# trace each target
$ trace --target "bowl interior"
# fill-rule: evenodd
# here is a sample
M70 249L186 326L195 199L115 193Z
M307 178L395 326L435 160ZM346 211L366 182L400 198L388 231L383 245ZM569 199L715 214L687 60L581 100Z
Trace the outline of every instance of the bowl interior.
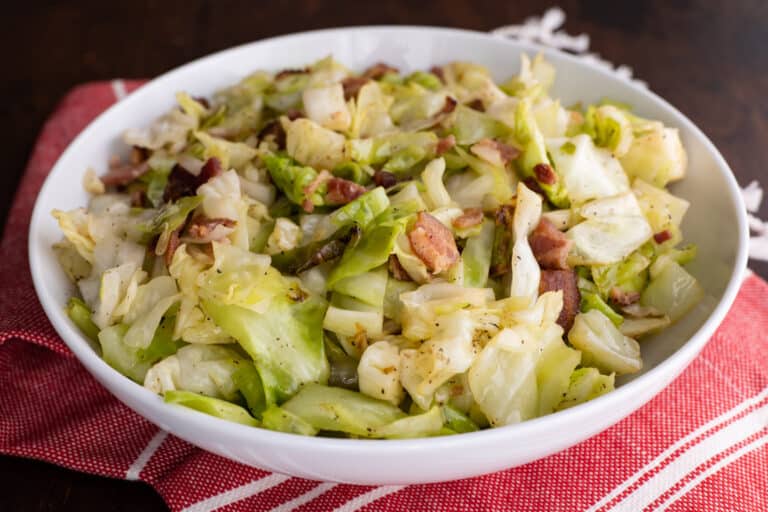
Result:
M330 54L350 68L361 70L374 62L383 61L405 70L422 69L454 60L467 60L486 65L499 80L518 72L521 52L536 53L539 48L492 38L484 34L446 29L380 27L321 31L283 37L243 46L201 59L162 76L135 92L92 123L67 150L55 166L38 198L30 230L30 258L38 295L60 334L86 365L122 399L137 409L139 402L150 399L139 388L95 360L95 352L73 328L61 310L74 289L58 266L50 246L62 237L49 212L53 209L70 209L85 205L88 198L80 185L83 173L89 166L102 173L111 154L126 152L120 138L125 128L145 126L173 105L175 92L185 90L194 95L208 95L258 69L276 70L303 66ZM567 105L580 101L595 102L605 97L630 104L642 116L657 119L680 130L689 158L688 177L672 187L673 192L690 201L691 206L683 225L685 240L699 246L699 256L690 268L706 290L706 298L695 310L671 328L642 342L645 370L622 382L622 387L641 378L681 348L711 316L729 290L731 301L736 289L731 281L739 276L745 260L744 234L745 226L735 182L725 163L711 144L692 123L658 97L607 72L555 51L545 51L547 57L557 68L557 78L552 95ZM134 399L126 399L127 390L137 394ZM162 418L149 418L164 426Z

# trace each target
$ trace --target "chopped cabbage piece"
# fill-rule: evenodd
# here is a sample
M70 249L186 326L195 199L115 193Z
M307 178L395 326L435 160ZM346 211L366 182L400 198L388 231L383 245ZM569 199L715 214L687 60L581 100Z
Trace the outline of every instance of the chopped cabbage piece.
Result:
M289 293L272 301L266 311L260 313L235 305L230 305L214 300L203 300L203 309L220 327L237 341L253 359L262 381L267 404L278 404L292 396L301 386L311 382L327 382L329 369L325 355L322 328L326 307L325 301L312 295L296 301L292 300Z
M664 127L659 123L650 130L635 135L634 140L628 151L620 160L624 170L630 178L639 178L658 187L664 187L671 181L679 180L685 176L687 161L687 155L683 147L678 130L674 128Z
M418 350L408 349L401 351L400 377L402 384L416 404L423 409L428 409L432 401L435 392L442 384L455 375L465 372L470 366L476 354L476 349L473 343L474 322L469 312L461 310L448 315L437 316L432 327L434 331L431 336Z
M259 426L259 422L248 413L244 408L227 401L186 391L170 391L165 394L165 402L180 405L226 420L254 427Z
M584 367L576 370L571 374L569 386L567 391L562 400L558 406L558 410L563 410L588 401L598 397L614 389L614 374L606 375L601 374L596 368Z
M517 203L514 214L513 227L513 241L511 266L512 274L510 296L530 305L534 302L538 295L540 276L540 269L528 241L528 236L539 223L542 211L542 200L540 196L529 189L521 182L517 190Z
M673 323L693 308L704 297L704 290L695 278L676 262L670 261L663 268L650 282L642 294L640 301L642 305L652 307L668 316Z
M582 351L583 361L585 365L595 366L602 371L621 375L639 371L642 367L639 344L633 339L622 334L609 318L598 310L593 309L587 312L576 315L573 326L568 334L568 339L572 346Z
M399 348L386 341L377 341L367 347L363 353L357 368L360 392L369 396L398 405L404 398L405 394L400 381L400 363Z
M317 169L331 169L344 160L345 144L345 137L306 118L300 118L290 122L287 118L281 118L281 122L286 134L286 150L289 155L301 164Z
M568 138L546 139L546 149L551 157L558 175L562 179L563 185L571 202L577 204L582 204L590 200L618 195L629 190L629 182L618 161L606 150L595 146L588 135L583 134Z
M574 242L570 258L574 264L583 265L608 264L619 262L641 246L653 235L651 227L642 212L635 197L630 191L617 196L595 200L583 206L580 213L584 220L567 231L566 236Z
M351 121L351 116L344 99L344 93L341 83L319 87L315 87L304 89L302 98L304 107L309 119L328 129L338 131L344 131L349 128Z

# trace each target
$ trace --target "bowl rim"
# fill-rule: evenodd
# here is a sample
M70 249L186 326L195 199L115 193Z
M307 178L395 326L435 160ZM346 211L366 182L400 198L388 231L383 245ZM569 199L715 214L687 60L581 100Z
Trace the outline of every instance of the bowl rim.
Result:
M302 436L242 425L172 404L166 404L160 397L112 368L91 347L87 340L71 323L47 287L43 265L35 237L45 216L50 215L39 200L51 188L52 176L59 171L60 164L125 102L117 101L91 121L69 144L51 168L35 200L29 228L28 255L35 290L48 319L69 348L92 375L119 400L135 411L110 388L114 386L124 393L132 395L153 412L192 424L199 430L217 431L227 438L264 442L277 448L284 447L358 452L362 449L371 455L398 450L405 451L450 449L460 445L465 449L475 444L502 441L513 435L521 437L534 433L543 426L568 425L574 420L592 417L610 404L631 401L659 377L670 375L669 382L686 368L708 341L731 307L741 286L747 263L749 234L745 207L735 176L720 152L705 134L686 116L664 99L653 92L575 55L529 42L505 39L486 32L446 27L414 25L369 25L330 28L292 33L245 43L209 54L172 69L148 81L129 95L136 101L153 88L190 68L254 46L330 34L365 32L411 33L415 31L461 37L467 40L493 40L528 53L541 52L589 69L596 77L620 80L625 87L648 97L677 118L693 135L701 140L728 182L727 192L736 208L739 247L727 286L710 316L680 348L642 375L607 394L569 409L516 424L457 435L408 439L345 439ZM624 418L649 401L651 397L666 388L666 383L645 400L640 400ZM138 413L150 422L155 422L143 414Z

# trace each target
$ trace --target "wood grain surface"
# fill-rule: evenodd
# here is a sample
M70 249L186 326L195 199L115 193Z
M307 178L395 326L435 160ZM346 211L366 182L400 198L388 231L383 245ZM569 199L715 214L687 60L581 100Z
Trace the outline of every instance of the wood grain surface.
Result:
M151 77L211 52L267 37L318 28L372 24L417 24L449 26L485 31L542 13L550 4L534 0L410 1L382 1L378 2L302 0L261 2L152 1L115 2L97 0L64 2L14 2L3 6L4 31L0 31L0 47L4 48L4 70L0 82L0 140L6 159L0 177L0 217L3 221L39 129L60 98L74 85L95 80ZM743 186L755 178L768 185L768 24L768 3L764 0L719 1L693 0L626 2L565 0L558 3L567 12L566 30L591 35L592 49L611 62L631 65L636 74L697 124L722 152ZM0 456L0 509L12 511L161 511L167 508L150 486L81 474L35 461ZM768 278L768 264L751 263L752 268ZM768 219L768 203L760 213Z

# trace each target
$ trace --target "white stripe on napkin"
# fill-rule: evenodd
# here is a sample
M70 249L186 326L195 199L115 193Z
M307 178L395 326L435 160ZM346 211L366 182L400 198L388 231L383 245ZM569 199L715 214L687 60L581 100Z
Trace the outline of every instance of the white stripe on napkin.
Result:
M114 94L117 101L124 99L128 94L123 80L119 79L111 80L111 86Z
M631 512L642 510L655 501L697 467L737 444L747 439L768 427L768 402L758 408L712 434L685 450L656 473L610 509L617 512Z
M624 492L641 479L641 477L673 456L674 453L690 442L702 436L719 425L726 422L768 398L768 387L759 394L742 402L733 408L696 429L673 444L658 456L635 473L588 509L588 512L594 512L602 508Z
M290 512L311 501L338 485L330 482L325 482L318 485L309 491L272 509L270 512Z
M390 485L388 486L381 486L371 490L350 500L344 504L334 509L334 512L353 512L383 497L397 492L407 487L403 485Z
M126 473L126 479L131 480L137 480L140 473L157 450L166 438L168 434L165 430L159 430L150 440L142 451L128 469Z
M182 512L210 512L217 509L255 495L280 484L290 479L290 476L274 473L267 476L200 501L182 510Z
M676 501L704 480L732 462L747 454L760 448L768 443L768 435L763 435L752 442L744 446L738 450L725 457L702 472L667 499L667 501L660 505L658 512L664 511Z

